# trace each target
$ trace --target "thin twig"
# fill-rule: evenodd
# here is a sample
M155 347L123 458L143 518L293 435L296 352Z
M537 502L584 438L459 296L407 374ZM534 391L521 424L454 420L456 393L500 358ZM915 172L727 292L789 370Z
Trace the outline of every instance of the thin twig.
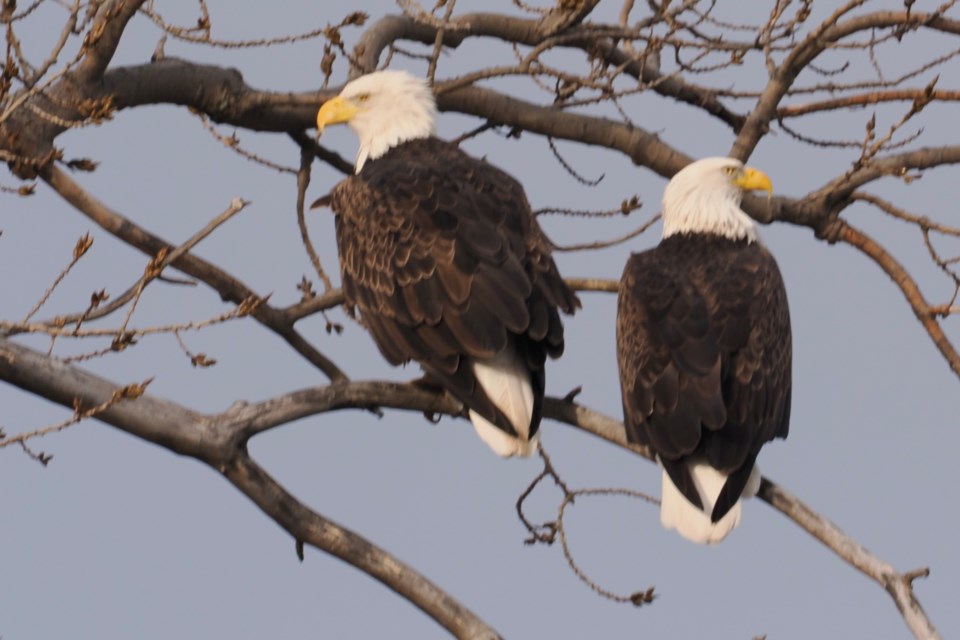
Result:
M445 0L446 4L446 8L441 25L437 28L436 33L433 50L429 58L427 77L430 85L434 84L436 71L438 62L443 49L443 41L446 25L450 23L454 9L456 4L456 0Z
M118 341L126 332L126 328L133 315L139 300L146 286L160 275L165 268L178 260L221 225L245 208L250 203L239 198L234 198L228 208L217 216L185 242L178 247L170 251L163 249L152 259L148 263L143 275L137 283L132 287L133 291L132 302L117 334Z
M89 307L83 313L57 317L43 322L49 328L58 328L68 324L76 323L76 333L83 322L103 318L124 306L142 293L146 276L151 275L151 279L161 279L162 270L184 255L217 228L250 203L235 197L226 210L212 220L185 243L172 253L166 252L164 259L146 273L119 296L115 297L106 306L100 303L108 297L101 291L99 297L95 293ZM15 326L7 326L4 330L11 333L21 331ZM41 330L35 327L29 327L22 330L36 332ZM128 324L132 312L127 317Z
M652 603L655 597L653 586L625 596L606 589L590 578L575 559L569 545L564 524L565 511L579 497L602 496L618 496L639 499L652 504L660 504L657 499L641 492L625 489L585 489L571 490L557 471L550 457L541 443L538 449L544 468L520 495L515 506L519 518L530 535L524 542L529 545L540 543L551 545L559 538L564 556L574 574L597 594L609 600L619 603L630 603L636 606ZM555 519L538 525L532 523L527 517L524 510L524 503L545 478L551 478L564 495Z
M93 244L93 239L89 234L85 234L76 242L73 252L71 260L68 264L58 275L50 286L45 291L41 297L24 317L21 321L25 325L40 309L47 301L57 287L77 263L86 253Z
M617 238L611 240L567 245L554 245L555 251L569 252L604 249L622 244L642 234L646 231L661 218L661 214L658 213L635 229Z
M297 176L297 190L296 209L297 221L303 245L318 276L324 284L324 293L329 292L333 287L332 283L323 266L310 238L305 218L305 206L306 192L309 186L311 169L314 158L314 151L312 145L302 145L300 166Z
M144 393L152 378L138 384L132 384L117 388L109 398L92 407L86 407L76 398L73 403L73 415L66 420L59 423L21 433L15 436L0 439L0 449L4 448L13 444L19 444L29 456L46 466L52 456L32 451L26 443L30 440L59 432L86 419L94 417L123 400L138 398Z
M206 114L194 111L200 120L203 127L212 136L226 147L246 159L281 173L296 174L298 170L274 162L249 151L240 146L240 141L235 132L230 137L219 133Z

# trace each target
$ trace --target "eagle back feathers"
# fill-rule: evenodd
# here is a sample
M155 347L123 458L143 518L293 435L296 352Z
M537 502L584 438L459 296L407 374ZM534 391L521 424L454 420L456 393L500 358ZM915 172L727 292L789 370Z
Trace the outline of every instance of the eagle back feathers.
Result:
M563 329L558 312L572 313L580 302L563 281L550 254L549 244L532 214L521 185L504 172L434 137L400 143L378 159L368 160L361 171L340 183L331 194L331 207L335 213L343 289L348 305L357 309L385 358L396 366L414 359L470 408L509 433L515 432L507 419L484 394L469 365L474 360L492 358L509 346L519 351L531 367L533 389L539 389L535 420L539 423L539 404L542 400L544 357L557 357L563 352Z
M696 506L703 508L683 459L702 455L710 465L730 476L712 514L715 522L739 499L762 444L776 437L786 437L789 423L792 358L789 315L784 285L774 259L761 244L706 234L681 234L665 238L657 248L630 256L620 286L617 325L618 355L625 420L629 440L651 446L678 489Z

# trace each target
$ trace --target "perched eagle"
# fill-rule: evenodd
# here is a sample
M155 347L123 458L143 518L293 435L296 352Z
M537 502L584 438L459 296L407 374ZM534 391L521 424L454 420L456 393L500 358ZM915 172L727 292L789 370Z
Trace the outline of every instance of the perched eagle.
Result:
M545 357L560 357L564 347L563 328L558 310L571 315L580 303L562 279L551 256L551 246L534 217L521 185L508 174L433 136L436 111L435 99L425 82L403 71L378 71L349 82L338 96L324 103L317 114L318 131L331 124L348 123L360 140L355 173L336 186L329 198L334 213L343 289L348 307L356 308L384 357L395 366L416 359L429 376L465 404L480 438L500 456L529 455L536 450L545 384Z
M719 543L740 522L740 498L755 495L761 478L755 462L762 445L776 437L787 437L790 411L792 346L787 296L778 266L769 251L759 242L756 225L739 206L746 190L773 190L768 176L731 158L709 158L692 163L674 176L663 195L663 239L656 248L630 256L620 282L617 321L618 361L626 431L629 441L647 445L656 453L663 468L661 524L698 543Z

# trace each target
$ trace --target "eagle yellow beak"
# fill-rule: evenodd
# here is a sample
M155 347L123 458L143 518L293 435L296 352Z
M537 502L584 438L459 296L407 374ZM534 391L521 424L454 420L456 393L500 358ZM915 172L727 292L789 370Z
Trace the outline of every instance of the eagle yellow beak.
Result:
M339 96L337 96L323 103L317 114L317 122L318 134L323 132L326 125L339 124L348 122L357 114L358 110L357 106L352 102Z
M750 167L744 167L741 173L732 181L742 189L746 191L762 190L767 192L768 196L772 196L773 187L770 178L763 172L757 169Z

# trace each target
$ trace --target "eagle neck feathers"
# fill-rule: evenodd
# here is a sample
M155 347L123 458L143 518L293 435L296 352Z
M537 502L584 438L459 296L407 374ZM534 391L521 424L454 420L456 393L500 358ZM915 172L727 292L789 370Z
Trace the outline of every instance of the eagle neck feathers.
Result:
M678 183L671 182L663 197L663 239L678 234L713 234L733 240L746 240L749 244L759 240L756 223L741 208L742 192L725 186L710 185L689 181L683 181Z

